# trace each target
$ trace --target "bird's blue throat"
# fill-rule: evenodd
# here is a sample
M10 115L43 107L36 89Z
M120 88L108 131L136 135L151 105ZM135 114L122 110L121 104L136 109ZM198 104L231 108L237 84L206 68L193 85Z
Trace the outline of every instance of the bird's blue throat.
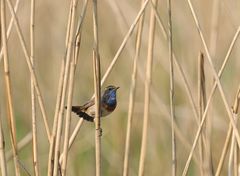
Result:
M117 104L116 95L116 91L114 90L108 93L103 96L103 103L105 103L110 106L115 106Z

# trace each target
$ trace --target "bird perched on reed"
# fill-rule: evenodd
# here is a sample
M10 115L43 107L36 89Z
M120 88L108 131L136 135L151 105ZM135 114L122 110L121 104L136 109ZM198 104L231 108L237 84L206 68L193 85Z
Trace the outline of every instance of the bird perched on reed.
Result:
M116 87L111 85L106 87L101 97L101 104L100 117L103 117L108 115L115 110L115 109L117 105L117 89L120 87ZM72 106L72 111L78 115L81 118L88 121L93 122L95 117L95 101L93 97L92 99L81 106Z

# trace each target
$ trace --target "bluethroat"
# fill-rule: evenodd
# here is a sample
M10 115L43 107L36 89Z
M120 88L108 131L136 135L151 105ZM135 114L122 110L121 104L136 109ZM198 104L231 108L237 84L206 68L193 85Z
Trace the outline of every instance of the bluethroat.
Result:
M100 117L103 117L108 115L115 110L115 109L117 105L117 89L120 87L116 87L111 85L106 87L101 97L101 106ZM81 106L72 106L72 111L78 115L81 118L88 121L93 122L95 117L95 101L93 97L92 99Z

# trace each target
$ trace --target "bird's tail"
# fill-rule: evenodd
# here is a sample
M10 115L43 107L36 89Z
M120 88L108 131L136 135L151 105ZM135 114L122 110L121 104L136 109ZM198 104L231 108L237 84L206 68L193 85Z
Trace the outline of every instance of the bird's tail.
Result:
M85 120L92 122L93 122L94 118L90 116L86 113L82 111L81 110L81 106L72 106L72 110L71 108L72 112L73 112L79 116L79 117L84 119ZM65 108L67 108L66 106Z

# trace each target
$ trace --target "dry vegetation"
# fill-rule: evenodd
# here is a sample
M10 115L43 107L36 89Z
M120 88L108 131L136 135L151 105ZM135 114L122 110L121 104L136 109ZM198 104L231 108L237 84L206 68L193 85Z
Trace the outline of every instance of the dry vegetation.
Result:
M0 0L1 31L0 44L1 51L0 58L0 161L1 175L55 175L124 175L153 175L224 175L235 176L240 175L240 140L238 120L239 116L240 86L239 32L240 2L235 0L215 0L211 1L175 0L138 0L130 1L98 0L41 1L37 0L23 1ZM96 94L95 101L98 105L101 88L110 84L120 86L118 94L118 106L114 113L93 123L86 122L71 113L70 108L64 109L73 105L82 104ZM97 105L96 110L98 115L99 110ZM103 131L100 137L100 127Z

